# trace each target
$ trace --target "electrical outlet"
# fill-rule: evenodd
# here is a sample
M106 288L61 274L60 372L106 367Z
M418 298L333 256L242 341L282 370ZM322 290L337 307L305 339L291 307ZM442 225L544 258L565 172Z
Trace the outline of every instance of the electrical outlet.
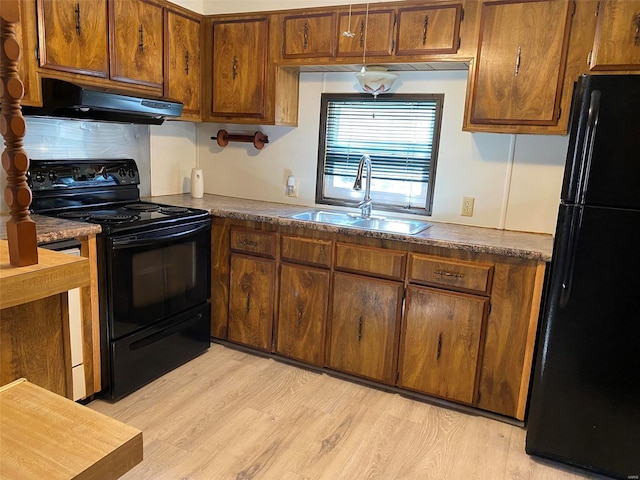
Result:
M468 197L464 196L463 198L462 196L462 204L461 211L460 215L469 217L473 216L474 205L474 201L475 201L474 197Z

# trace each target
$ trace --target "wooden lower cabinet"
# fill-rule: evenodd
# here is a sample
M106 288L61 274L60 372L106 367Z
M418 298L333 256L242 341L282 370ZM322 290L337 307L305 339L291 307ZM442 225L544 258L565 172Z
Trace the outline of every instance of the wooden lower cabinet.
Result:
M395 282L336 272L334 278L330 341L327 367L389 384L395 384L397 359L396 349L399 321L402 305L403 283Z
M407 289L405 308L400 344L398 386L452 400L469 404L473 403L477 385L478 364L481 356L484 327L489 302L488 298L430 288L411 286Z
M243 344L262 350L270 351L271 347L273 316L273 301L275 281L275 264L274 260L231 254L228 332L228 340Z
M282 264L280 273L277 339L276 348L277 353L318 366L324 366L324 356L326 319L329 294L329 286L330 272L325 270L296 265Z

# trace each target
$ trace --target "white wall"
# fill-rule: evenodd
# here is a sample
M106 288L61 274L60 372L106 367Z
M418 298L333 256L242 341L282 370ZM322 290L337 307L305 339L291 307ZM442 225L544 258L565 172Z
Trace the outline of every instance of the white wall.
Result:
M230 13L253 12L262 11L292 9L311 7L320 7L336 5L349 5L349 0L244 0L240 2L236 0L170 0L174 3L202 14L208 15ZM398 0L384 0L387 1L400 1ZM352 2L360 4L365 2Z
M151 195L165 195L190 192L190 179L191 169L196 166L196 131L195 124L190 122L170 121L165 121L161 126L151 126L150 132L151 176Z
M470 133L461 132L467 76L467 71L438 72L403 72L392 89L397 93L445 93L442 130L435 185L433 220L515 230L550 233L554 231L566 149L568 141L566 137L535 136ZM203 169L205 192L261 200L314 206L320 103L322 92L354 92L358 83L351 73L302 73L300 84L299 124L297 128L286 127L198 124L198 166ZM231 132L251 134L258 130L267 134L270 141L261 152L248 143L231 143L223 150L211 139L221 127ZM284 195L286 177L293 173L299 182L299 198L292 199ZM475 196L475 212L472 218L459 216L462 196Z

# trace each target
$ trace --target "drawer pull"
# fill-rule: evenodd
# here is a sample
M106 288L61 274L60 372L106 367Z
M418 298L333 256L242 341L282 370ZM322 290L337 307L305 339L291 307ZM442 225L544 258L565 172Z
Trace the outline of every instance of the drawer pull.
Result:
M250 305L251 295L250 291L247 295L246 304L246 314L249 314L250 312Z
M305 21L303 28L303 50L306 50L308 47L309 31L308 22Z
M251 247L255 248L259 246L258 242L247 240L243 240L239 242L239 244L245 247Z
M362 338L363 330L363 320L362 315L360 318L359 316L358 331L358 342L360 342Z
M426 45L427 38L428 24L429 20L428 15L425 15L424 20L423 27L422 46Z
M436 272L435 270L435 274L444 277L464 278L464 274L453 272L441 270L437 270Z
M436 360L439 360L441 356L442 342L442 332L440 332L438 338L437 351Z
M81 25L81 21L80 4L78 3L77 2L74 10L75 16L75 25L76 33L79 37L81 34L81 29L82 31Z

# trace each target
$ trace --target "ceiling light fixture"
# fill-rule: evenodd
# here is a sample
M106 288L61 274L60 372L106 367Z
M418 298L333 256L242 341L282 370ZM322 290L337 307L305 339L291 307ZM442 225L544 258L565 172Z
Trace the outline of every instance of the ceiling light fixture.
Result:
M366 10L364 31L363 54L362 67L359 73L354 74L360 84L363 91L371 94L376 98L379 94L388 92L399 75L388 71L387 67L381 66L366 66L366 52L368 27L369 5L367 1ZM348 36L346 31L343 35Z

